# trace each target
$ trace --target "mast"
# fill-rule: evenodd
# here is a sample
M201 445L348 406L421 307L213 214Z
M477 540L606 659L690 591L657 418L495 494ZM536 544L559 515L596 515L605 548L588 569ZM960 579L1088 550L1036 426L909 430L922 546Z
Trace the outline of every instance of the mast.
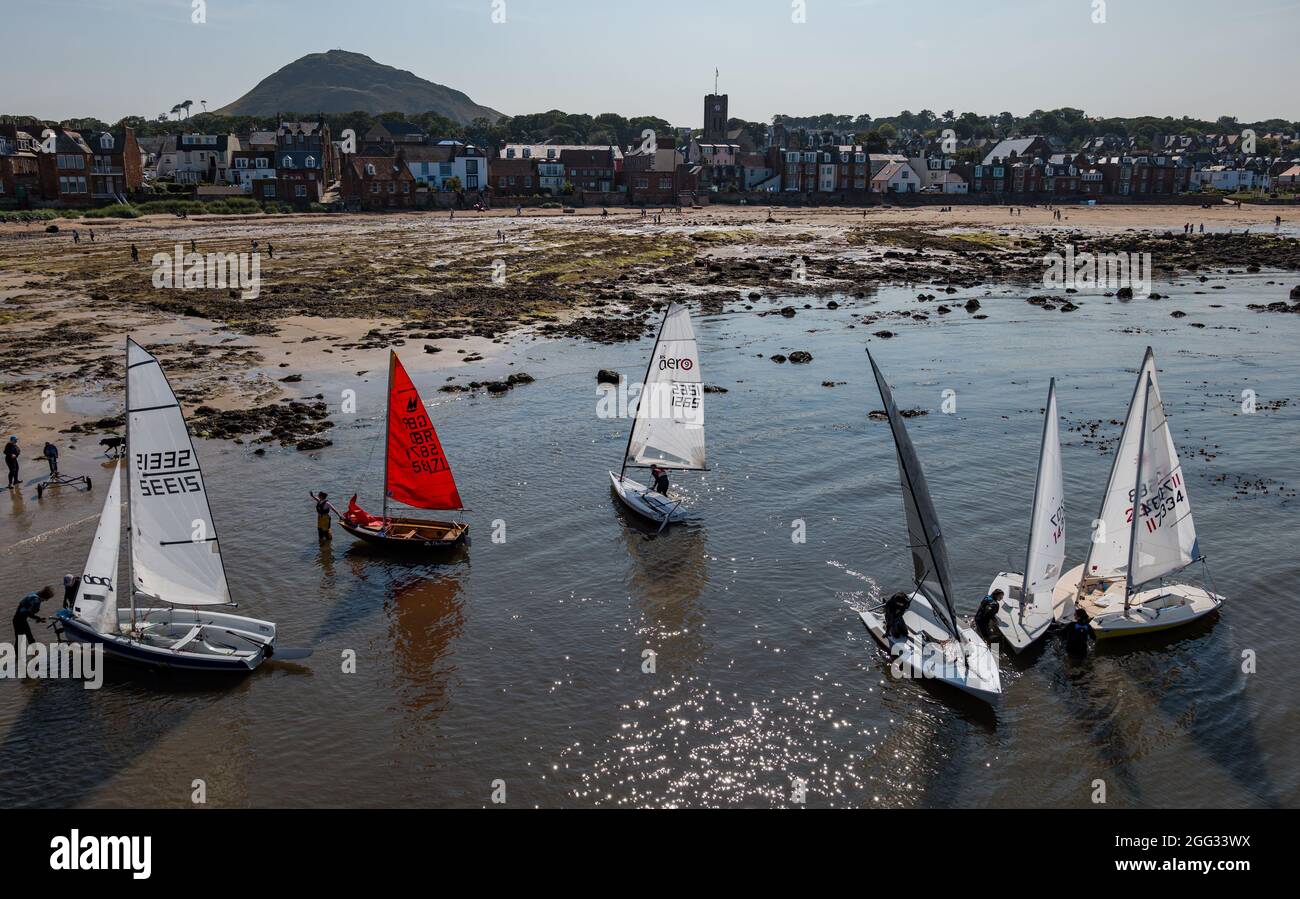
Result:
M126 479L128 551L128 589L130 600L130 630L135 631L134 544L131 495L131 473L132 456L130 416L131 412L130 397L130 364L129 346L131 341L128 335L124 355L125 404L124 409L124 428L126 435Z
M396 355L394 350L390 349L390 360L387 387L384 420L385 424L384 445L384 473L382 517L386 528L388 519L388 500L389 486L388 482L389 462L388 456L389 450L389 436L393 382Z
M1142 462L1145 449L1145 440L1147 429L1147 413L1151 388L1151 381L1149 375L1146 380L1146 387L1140 422L1139 442L1134 492L1128 564L1125 579L1125 609L1126 615L1130 607L1130 599L1133 588L1134 559L1136 551L1140 504L1142 500L1141 491L1143 485Z
M1121 456L1132 415L1128 414L1125 420L1102 499L1100 507L1095 520L1101 520L1105 512L1107 500L1121 461ZM1088 548L1076 593L1076 602L1083 594L1086 585L1089 580L1089 572L1091 560L1096 543L1095 530L1089 542ZM1139 376L1135 384L1129 407L1129 413L1133 410L1143 379L1142 375L1146 368L1147 363L1154 356L1152 348L1148 347L1139 371Z
M638 397L638 407L637 414L639 417L641 410L641 402L644 398L644 390L654 364L655 352L662 338L663 330L672 307L671 302L666 309L650 355L645 374L643 378L641 391ZM628 433L628 439L623 457L620 473L620 481L625 476L628 458L632 441L635 434L635 416Z
M1055 389L1055 377L1050 382L1047 404L1045 412L1042 435L1040 442L1040 454L1036 475L1034 495L1031 507L1030 531L1026 551L1026 557L1020 603L1021 619L1023 623L1023 615L1026 604L1026 590L1030 574L1029 570L1036 534L1038 502L1042 485L1043 464L1047 441L1049 424L1053 413Z

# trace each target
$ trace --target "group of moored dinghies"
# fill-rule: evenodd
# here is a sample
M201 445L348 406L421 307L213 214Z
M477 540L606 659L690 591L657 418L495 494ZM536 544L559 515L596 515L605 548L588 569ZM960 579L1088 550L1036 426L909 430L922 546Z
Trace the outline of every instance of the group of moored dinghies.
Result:
M276 648L276 624L213 610L233 605L198 459L179 404L157 359L128 338L126 396L129 607L119 609L116 590L121 522L121 467L116 468L73 608L59 612L61 630L69 640L102 644L112 656L161 667L209 671L249 671L267 659L304 658L311 650ZM1185 625L1220 609L1223 597L1198 587L1163 582L1201 558L1184 480L1157 384L1154 353L1148 348L1139 374L1085 563L1065 574L1064 491L1055 381L1049 386L1024 573L999 573L989 589L1001 642L1017 653L1029 648L1059 622L1081 621L1097 639L1148 633ZM868 353L895 445L915 579L915 590L858 612L902 676L945 683L993 704L1002 693L997 656L986 637L957 615L944 538L919 459L884 376ZM665 487L666 471L705 471L704 396L697 345L687 307L672 303L665 314L648 366L621 470L610 474L613 493L625 507L661 530L688 517L686 508ZM452 472L424 403L395 353L390 353L385 435L386 465L382 516L371 516L352 499L340 517L343 528L362 541L393 551L446 550L469 544L468 524L389 516L389 501L422 510L464 511ZM658 475L650 488L627 477L628 467L652 468Z

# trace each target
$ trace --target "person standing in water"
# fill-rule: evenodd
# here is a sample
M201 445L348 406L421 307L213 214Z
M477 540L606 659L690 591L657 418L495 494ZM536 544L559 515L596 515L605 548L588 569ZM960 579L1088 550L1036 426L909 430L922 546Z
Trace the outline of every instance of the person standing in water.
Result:
M322 545L332 541L332 525L331 510L337 515L337 511L328 500L328 493L322 492L318 494L309 494L316 503L318 542Z
M982 600L975 615L974 622L977 631L986 643L991 641L990 625L992 625L1000 608L1004 593L999 589L988 595Z
M13 619L13 624L16 644L20 638L25 638L28 644L33 644L37 642L32 634L29 622L33 620L43 623L47 620L38 614L43 601L51 599L55 593L51 587L47 586L39 591L27 594L19 603Z
M1086 656L1089 648L1089 639L1092 635L1087 612L1082 609L1076 609L1074 621L1065 628L1064 639L1067 652L1073 656Z
M4 449L4 458L8 472L7 488L11 489L19 485L19 460L21 451L19 445L17 436L11 436Z

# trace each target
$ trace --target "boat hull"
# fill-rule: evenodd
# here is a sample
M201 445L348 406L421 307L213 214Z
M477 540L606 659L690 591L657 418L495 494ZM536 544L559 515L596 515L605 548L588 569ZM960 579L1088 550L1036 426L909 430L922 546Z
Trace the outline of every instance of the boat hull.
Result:
M415 519L390 519L388 528L382 531L359 526L344 520L340 521L341 527L348 533L369 545L395 552L421 552L444 551L468 545L469 526L463 523L430 521Z
M960 627L966 642L955 641L939 622L927 598L921 592L912 594L911 605L903 617L909 634L906 640L895 640L886 635L882 606L858 612L873 639L890 655L892 672L897 677L947 685L992 705L997 705L1001 698L1001 689L997 655L970 627Z
M622 504L631 511L646 520L657 524L682 522L688 517L688 512L680 502L664 496L629 478L610 472L612 489Z
M1043 607L1047 602L1045 597L1041 606L1032 602L1021 608L1020 597L1023 585L1023 574L1002 572L993 581L989 588L989 595L1000 589L1004 594L996 619L996 624L1003 644L1016 653L1025 652L1046 634L1056 619L1051 610Z
M276 627L274 623L229 614L185 609L139 609L135 610L136 626L142 633L140 638L130 637L131 609L118 609L119 634L104 634L69 613L60 618L64 636L74 642L102 645L106 654L114 659L157 668L216 673L249 673L274 654ZM196 629L200 631L179 650L161 642L150 643L151 633L185 634Z
M1190 624L1217 612L1226 598L1199 587L1184 584L1162 585L1134 594L1125 607L1124 582L1121 578L1093 588L1078 602L1078 606L1088 613L1092 630L1098 640L1162 632ZM1061 596L1067 597L1072 608L1084 567L1078 566L1063 577L1054 592L1054 602L1062 602Z

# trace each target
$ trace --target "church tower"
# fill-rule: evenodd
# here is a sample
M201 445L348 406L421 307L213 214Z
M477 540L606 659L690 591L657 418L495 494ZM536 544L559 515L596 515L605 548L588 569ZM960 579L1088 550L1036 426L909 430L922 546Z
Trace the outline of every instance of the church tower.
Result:
M703 143L725 143L727 138L729 117L728 112L728 95L715 94L705 96L705 109L703 135L702 139Z

